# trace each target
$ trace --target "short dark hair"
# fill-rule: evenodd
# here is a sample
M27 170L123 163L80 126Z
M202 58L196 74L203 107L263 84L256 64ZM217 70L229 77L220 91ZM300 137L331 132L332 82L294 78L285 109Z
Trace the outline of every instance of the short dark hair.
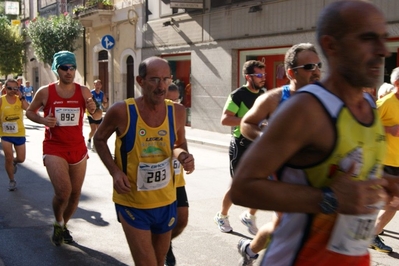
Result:
M317 21L316 32L316 37L317 41L321 47L323 53L326 57L326 54L321 44L321 40L322 36L327 35L334 37L337 40L341 40L345 35L348 31L348 25L347 16L343 16L342 11L345 7L349 7L355 3L360 2L371 4L370 1L365 0L349 1L345 0L341 0L336 2L332 2L323 9L320 14Z
M303 51L308 50L306 51L311 51L317 54L317 53L316 49L314 45L310 43L300 43L294 45L290 48L288 50L285 55L284 66L286 71L289 69L297 66L297 62L298 54Z
M177 85L173 83L171 83L168 88L169 91L175 91L179 92L179 89Z
M248 74L254 74L255 72L254 68L256 67L262 69L266 68L265 67L265 64L263 62L255 60L249 60L244 63L242 71L243 75L244 76Z

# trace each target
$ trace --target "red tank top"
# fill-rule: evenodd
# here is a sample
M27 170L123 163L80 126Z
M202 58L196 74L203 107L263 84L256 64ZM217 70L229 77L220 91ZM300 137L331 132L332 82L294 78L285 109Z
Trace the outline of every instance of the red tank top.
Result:
M86 105L82 92L80 84L75 83L75 92L71 98L61 98L57 93L55 83L51 83L48 88L48 100L43 110L45 117L52 113L57 119L57 125L52 128L45 126L45 138L43 142L43 154L51 154L53 150L59 152L76 151L81 151L87 149L85 143L83 135L83 118Z

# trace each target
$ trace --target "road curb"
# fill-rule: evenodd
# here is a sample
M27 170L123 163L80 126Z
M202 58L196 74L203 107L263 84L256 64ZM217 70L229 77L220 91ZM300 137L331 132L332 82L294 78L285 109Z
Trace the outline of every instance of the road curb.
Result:
M227 143L215 141L210 140L206 139L194 138L190 137L186 137L188 143L193 143L205 145L221 148L227 148L229 147L229 143Z

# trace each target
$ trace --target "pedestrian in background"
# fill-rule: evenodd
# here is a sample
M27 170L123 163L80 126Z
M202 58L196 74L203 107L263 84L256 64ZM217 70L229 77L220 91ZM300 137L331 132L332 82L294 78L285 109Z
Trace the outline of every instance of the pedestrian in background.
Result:
M251 143L251 141L243 136L242 135L240 129L240 123L242 118L253 105L258 96L264 93L264 87L266 79L265 64L259 61L254 60L250 60L244 63L242 73L246 80L246 84L232 92L229 96L225 104L221 120L222 125L234 127L229 149L230 167L230 174L231 178L234 178L235 170L242 156ZM232 204L230 196L230 190L228 190L224 196L221 210L215 215L214 220L221 232L228 233L234 230L230 225L228 212ZM249 232L254 235L257 233L258 229L256 225L256 216L255 218L256 209L250 209L240 215L241 222L248 227Z
M104 111L108 106L108 100L106 96L102 90L102 84L101 80L98 79L94 81L94 89L92 90L91 91L93 99L96 103L97 107ZM89 122L90 128L90 130L87 143L87 148L93 150L91 151L95 151L95 147L93 146L92 148L92 144L91 142L92 138L97 130L100 123L102 122L103 118L101 117L100 119L96 120L87 112L87 117Z
M34 92L34 90L32 86L31 86L29 81L26 81L24 89L24 95L26 99L27 102L30 103L31 103L33 98Z
M24 93L23 78L20 76L18 76L17 81L19 89L21 93L21 95L24 95Z
M113 199L116 208L117 218L121 222L135 265L140 266L154 265L163 266L171 240L171 232L176 223L176 187L172 162L173 157L177 159L188 174L194 171L194 157L188 152L185 134L185 108L166 99L166 94L172 79L170 67L167 60L157 57L149 57L139 64L139 74L136 78L137 83L141 86L143 95L137 98L130 98L114 104L108 110L94 137L94 143L99 155L112 177L114 186ZM116 132L115 153L115 159L111 154L106 140Z
M379 99L392 92L394 90L395 86L389 83L383 83L378 90L377 96L378 94L378 99Z
M387 24L384 16L378 8L369 2L353 0L332 2L323 9L316 24L316 38L327 61L329 71L325 75L319 84L307 85L298 91L274 113L263 133L247 150L238 167L231 188L231 196L234 203L248 207L283 212L278 228L274 231L273 236L263 259L261 265L370 265L371 261L368 250L374 231L374 224L378 211L389 193L399 193L391 190L390 182L397 182L393 176L383 175L382 166L386 145L384 131L376 109L374 100L368 93L363 93L363 88L375 88L380 79L381 70L384 66L384 58L390 54L386 45L387 35ZM275 173L279 182L269 180L269 176Z
M290 79L290 84L270 90L257 98L252 108L245 114L240 123L242 135L252 141L261 135L262 128L267 126L267 122L282 103L287 100L301 88L306 85L315 83L319 81L322 64L318 56L316 49L312 43L300 43L291 47L285 54L284 66L286 75ZM252 241L246 238L239 239L238 250L242 257L239 263L240 266L251 266L258 256L257 253L264 249L272 234L279 223L281 214L276 212L273 216L272 221L262 226ZM261 123L266 119L265 126ZM271 178L274 179L274 174Z
M187 195L185 187L184 170L182 166L179 161L175 158L173 158L173 165L175 177L176 187L177 209L177 217L176 226L172 230L171 240L172 240L181 234L187 225L188 223L189 207ZM177 104L180 104L181 98L178 86L173 83L169 85L168 90L165 98ZM172 266L176 265L176 260L172 248L172 241L166 256L165 262L165 266Z
M26 150L26 144L25 129L23 121L24 115L23 110L28 109L28 104L25 99L21 94L20 90L19 90L17 81L13 79L8 79L5 83L6 95L1 96L0 99L1 143L5 158L5 167L9 180L9 191L14 191L17 187L17 183L15 180L15 175L17 171L17 164L25 162ZM14 150L16 155L14 158Z
M399 66L391 72L391 83L394 87L391 93L377 100L378 112L385 130L387 145L387 151L384 161L383 159L384 172L399 177ZM390 197L385 205L384 209L380 211L377 219L375 236L370 246L372 248L380 252L389 253L393 251L391 247L384 244L383 239L379 236L383 231L384 227L390 222L395 215L397 210L399 209L399 198L395 197Z
M74 82L76 71L76 59L74 54L68 51L61 51L54 54L52 66L52 71L57 75L58 79L56 82L39 88L26 112L26 116L34 122L45 125L45 137L43 143L43 161L54 189L54 195L52 203L55 218L53 235L51 239L55 246L59 246L64 243L73 243L74 241L67 227L68 222L77 208L86 171L88 153L83 134L83 123L84 113L86 109L96 120L102 116L102 112L96 105L88 88L84 86ZM44 117L39 112L40 107L43 107Z

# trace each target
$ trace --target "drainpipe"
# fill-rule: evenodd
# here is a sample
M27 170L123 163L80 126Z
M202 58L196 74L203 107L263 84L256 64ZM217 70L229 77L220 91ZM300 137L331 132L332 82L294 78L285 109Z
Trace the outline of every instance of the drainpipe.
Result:
M83 83L86 87L86 81L87 69L86 58L87 60L86 49L86 27L83 27L83 35L84 39L83 44L83 52L84 60L83 65L84 63L83 67L84 75L84 83Z

